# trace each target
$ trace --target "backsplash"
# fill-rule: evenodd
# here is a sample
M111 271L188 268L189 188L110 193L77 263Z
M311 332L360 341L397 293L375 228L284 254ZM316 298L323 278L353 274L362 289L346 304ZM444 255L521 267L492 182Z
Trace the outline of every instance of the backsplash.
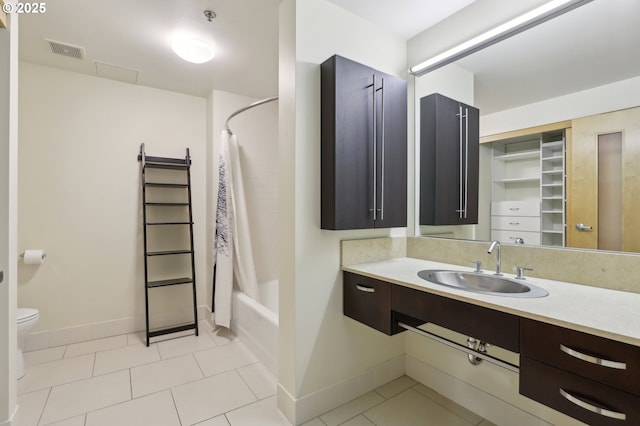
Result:
M515 268L519 266L534 268L526 274L530 276L636 293L640 293L640 284L637 278L640 271L640 255L635 254L572 249L559 249L544 247L503 245L502 250L502 270L506 273L515 273ZM488 243L483 242L417 237L392 237L361 240L342 241L342 265L370 262L398 257L409 257L442 262L468 267L473 267L472 261L478 260L482 261L482 269L491 270L495 268L496 257L487 253Z

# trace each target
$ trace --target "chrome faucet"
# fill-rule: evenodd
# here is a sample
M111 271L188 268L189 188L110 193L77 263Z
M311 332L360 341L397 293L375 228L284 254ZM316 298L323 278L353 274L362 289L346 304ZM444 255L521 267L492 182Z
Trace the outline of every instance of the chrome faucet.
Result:
M499 242L500 241L494 240L492 241L491 241L490 245L487 251L490 255L497 246L497 256L496 267L496 271L494 275L500 276L504 275L501 272L501 246Z

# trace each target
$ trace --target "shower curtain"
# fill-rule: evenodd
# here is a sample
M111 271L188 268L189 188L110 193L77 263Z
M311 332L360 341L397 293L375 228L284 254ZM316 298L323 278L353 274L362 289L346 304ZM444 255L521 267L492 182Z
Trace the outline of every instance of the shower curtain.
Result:
M249 223L239 156L239 148L236 136L223 130L220 138L219 153L219 178L216 217L216 229L214 247L214 286L215 290L213 303L215 324L229 328L231 317L231 300L234 280L240 289L254 299L259 300L258 288L252 251Z

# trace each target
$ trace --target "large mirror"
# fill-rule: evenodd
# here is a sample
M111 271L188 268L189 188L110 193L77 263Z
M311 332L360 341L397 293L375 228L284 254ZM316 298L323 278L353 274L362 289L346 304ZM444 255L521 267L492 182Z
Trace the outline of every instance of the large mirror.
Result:
M415 80L416 144L419 145L419 99L436 91L474 105L480 109L480 136L480 164L479 225L441 226L416 226L417 234L423 236L485 240L492 240L492 202L501 198L495 185L496 163L494 157L520 149L525 152L543 149L541 144L547 143L547 159L562 155L562 151L553 150L551 142L564 141L567 149L585 138L571 129L564 133L563 128L572 126L576 119L640 106L640 17L640 2L636 0L595 0L570 12L487 48ZM525 183L511 186L512 199L535 200L538 193L537 202L555 204L548 211L558 206L555 199L574 196L575 200L586 198L587 193L576 196L576 190L567 190L566 185L571 186L572 169L585 160L585 153L571 164L569 152L558 166L538 159L517 161L510 166L522 170L532 165L543 175L540 179L544 180L555 174L565 179L564 188L556 189L550 184L541 190ZM603 249L638 252L640 248L632 244L621 245L602 243L580 243L566 231L578 218L569 218L570 212L563 206L560 220L568 225L557 235L545 235L530 244ZM627 117L633 128L628 129L614 121L605 125L614 133L635 138L640 152L640 127L638 115ZM611 227L629 241L640 241L640 227L621 225ZM629 209L639 207L640 181L638 177L638 186L629 195ZM640 169L640 157L616 160L636 164L635 168ZM567 198L567 205L575 206L573 215L585 208ZM530 137L518 131L526 128L534 128ZM614 212L609 223L614 225L619 214ZM620 201L605 200L600 203L611 205ZM584 219L585 227L594 226L589 219ZM539 221L558 220L548 216ZM559 230L557 223L546 226ZM595 152L589 155L598 155L597 143ZM561 174L551 169L563 169ZM608 229L603 235L615 232Z

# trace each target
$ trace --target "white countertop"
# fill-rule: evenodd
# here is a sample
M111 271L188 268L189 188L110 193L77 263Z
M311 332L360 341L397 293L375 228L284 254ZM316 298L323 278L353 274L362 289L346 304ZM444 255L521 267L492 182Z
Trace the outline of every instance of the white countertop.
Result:
M411 258L398 258L389 260L343 266L343 270L404 286L532 319L561 326L634 345L640 347L640 294L530 277L526 277L526 282L543 288L549 292L548 296L540 298L520 298L482 294L431 283L418 277L417 272L426 269L441 269L465 271L473 271L473 269L455 265ZM503 274L508 278L514 278L513 274ZM484 270L489 274L495 271Z

